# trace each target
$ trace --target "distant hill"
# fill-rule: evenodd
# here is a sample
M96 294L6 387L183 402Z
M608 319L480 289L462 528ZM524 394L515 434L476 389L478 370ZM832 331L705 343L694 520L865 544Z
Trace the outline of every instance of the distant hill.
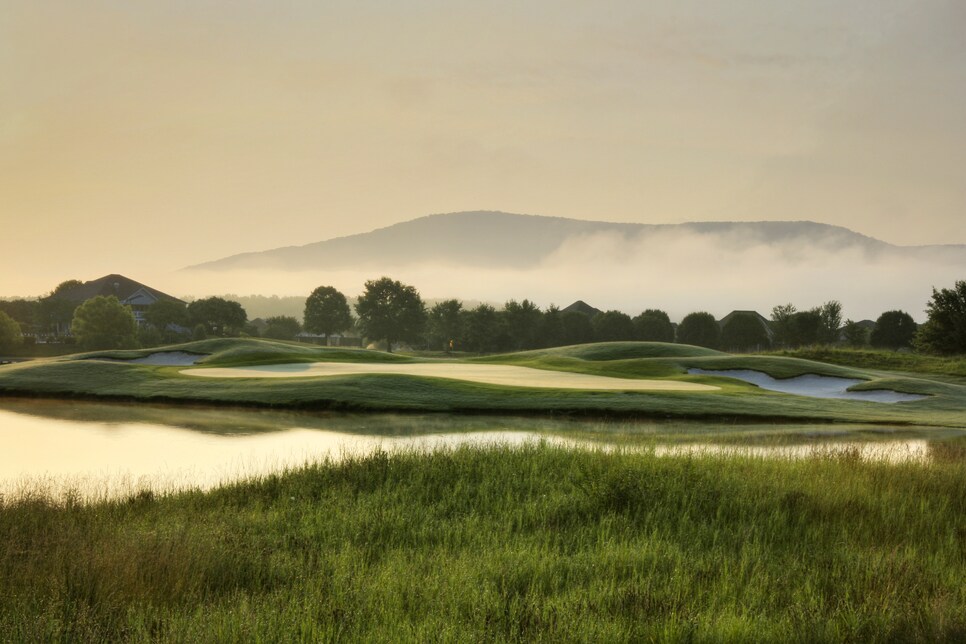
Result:
M737 248L744 244L769 245L833 252L855 250L876 258L918 258L966 265L966 245L897 246L836 226L807 221L701 222L677 224L638 224L601 222L485 211L430 215L369 232L307 244L239 254L192 266L186 270L226 271L239 269L288 271L337 268L376 269L427 263L476 267L528 268L536 265L574 238L606 234L627 241L646 240L648 236L664 233L699 235L715 243Z

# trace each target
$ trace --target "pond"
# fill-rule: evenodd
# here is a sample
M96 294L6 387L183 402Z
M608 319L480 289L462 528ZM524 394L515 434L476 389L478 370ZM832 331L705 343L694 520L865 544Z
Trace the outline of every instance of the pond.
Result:
M111 497L146 488L162 491L183 488L208 488L224 482L271 473L313 461L365 454L378 450L422 449L470 444L521 444L538 441L579 448L606 449L645 449L661 456L733 452L759 457L795 458L840 452L876 459L899 460L928 458L930 440L956 437L962 432L932 428L904 428L858 425L723 425L709 422L613 421L480 416L311 413L246 409L44 400L7 398L0 402L0 494L13 498L32 491L58 496L71 489L84 498Z

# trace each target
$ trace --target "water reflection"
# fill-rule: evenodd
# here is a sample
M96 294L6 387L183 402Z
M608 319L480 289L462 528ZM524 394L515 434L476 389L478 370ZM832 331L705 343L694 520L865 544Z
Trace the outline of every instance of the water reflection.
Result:
M891 460L927 458L928 439L947 438L964 432L931 428L903 428L850 425L725 425L715 423L642 421L637 422L513 417L384 414L372 415L58 401L3 399L0 403L0 494L15 496L24 490L41 488L55 496L72 487L85 497L112 496L147 487L158 490L192 487L208 488L226 481L278 471L310 461L387 450L475 444L521 444L536 440L583 448L652 450L659 455L737 453L760 457L798 458L816 455L816 449L844 451L858 449L858 457Z

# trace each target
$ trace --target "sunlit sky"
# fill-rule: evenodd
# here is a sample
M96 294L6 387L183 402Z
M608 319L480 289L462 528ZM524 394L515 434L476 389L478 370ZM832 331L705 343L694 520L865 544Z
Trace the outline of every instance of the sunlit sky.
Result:
M431 213L484 209L613 221L664 223L703 220L807 219L838 224L893 243L966 243L966 2L930 0L718 0L465 2L263 1L0 0L0 295L36 295L69 278L91 279L116 271L147 282L183 266L242 252L315 241L368 230Z

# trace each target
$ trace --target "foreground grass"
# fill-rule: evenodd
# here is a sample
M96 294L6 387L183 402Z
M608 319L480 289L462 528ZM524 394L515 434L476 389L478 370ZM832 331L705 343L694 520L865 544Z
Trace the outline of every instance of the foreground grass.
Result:
M147 493L93 505L24 498L0 506L0 632L12 641L297 641L340 638L382 641L576 640L603 641L711 639L829 641L962 640L966 633L966 463L955 449L931 464L886 465L845 457L774 461L745 458L659 458L649 454L605 454L538 445L521 449L477 448L349 459L203 493L185 493L158 499Z

